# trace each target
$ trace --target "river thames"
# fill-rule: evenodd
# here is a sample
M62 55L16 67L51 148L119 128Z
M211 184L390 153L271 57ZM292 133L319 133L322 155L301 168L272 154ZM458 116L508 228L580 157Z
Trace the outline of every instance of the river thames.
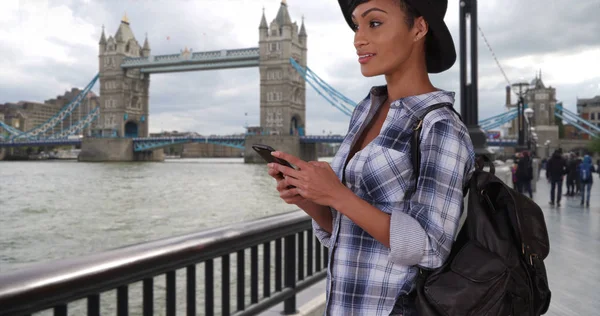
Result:
M279 199L274 180L266 174L266 165L244 164L242 158L209 159L174 159L159 163L82 163L74 161L46 161L0 162L0 273L21 268L35 262L71 257L132 244L199 231L209 228L258 218L297 209L295 205L288 205Z

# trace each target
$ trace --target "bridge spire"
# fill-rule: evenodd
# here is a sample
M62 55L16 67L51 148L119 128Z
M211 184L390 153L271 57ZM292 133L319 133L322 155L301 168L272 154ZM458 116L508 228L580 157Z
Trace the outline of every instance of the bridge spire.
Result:
M146 31L145 38L142 50L142 54L144 57L148 57L150 54L150 50L151 52L150 46L148 40L148 35Z
M124 23L129 24L129 20L127 16L126 12L125 12L123 17L121 21L122 22Z
M292 24L291 18L288 11L287 7L287 3L286 0L282 0L279 10L275 19L279 27L286 26L291 26Z
M260 24L259 29L268 29L268 25L266 19L265 13L265 9L263 6L263 12Z
M102 31L100 40L99 44L103 45L106 44L105 30L105 26L103 24L102 27Z
M306 37L307 35L304 22L304 14L302 17L302 22L301 27L299 32L299 36L302 37Z

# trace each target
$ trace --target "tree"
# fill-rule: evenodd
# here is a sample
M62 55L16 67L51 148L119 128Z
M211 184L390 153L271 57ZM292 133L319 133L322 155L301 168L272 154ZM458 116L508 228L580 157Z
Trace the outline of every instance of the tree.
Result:
M588 147L589 150L593 153L600 153L600 137L592 137L592 139L589 144Z

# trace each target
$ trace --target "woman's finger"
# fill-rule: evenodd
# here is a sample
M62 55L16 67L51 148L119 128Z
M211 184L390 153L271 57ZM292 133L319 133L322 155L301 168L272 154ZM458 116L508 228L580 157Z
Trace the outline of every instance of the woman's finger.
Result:
M301 202L305 199L303 197L298 195L298 196L293 197L288 199L284 199L284 201L288 204L296 204Z
M292 198L293 197L299 196L301 197L298 193L297 188L290 188L292 189L288 189L280 191L280 197L284 199Z
M277 181L277 190L280 191L287 190L287 189L289 185L285 179L283 177L282 179Z
M299 178L301 173L297 170L277 163L269 163L269 167L274 169L280 172L285 176L290 176L295 178Z
M283 179L282 174L278 171L273 168L268 168L268 173L269 175L277 180Z
M297 187L301 187L303 183L299 180L291 177L287 177L285 182L286 182L287 185Z

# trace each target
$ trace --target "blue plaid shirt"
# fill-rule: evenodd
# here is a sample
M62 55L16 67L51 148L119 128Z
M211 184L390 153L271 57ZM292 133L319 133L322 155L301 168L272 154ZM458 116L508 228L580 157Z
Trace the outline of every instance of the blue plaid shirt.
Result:
M414 304L407 296L413 289L419 266L426 269L440 267L449 254L463 209L463 190L474 169L474 150L466 127L452 110L445 107L431 112L424 121L421 136L421 164L419 185L413 197L407 200L404 195L415 187L410 153L412 129L414 123L424 112L428 106L444 102L454 103L454 92L437 91L421 95L408 97L393 101L379 135L363 149L357 152L348 163L345 170L345 185L357 195L382 211L391 214L390 248L386 247L345 216L333 209L333 234L328 234L313 220L313 227L318 238L329 250L326 315L369 315L415 315ZM341 180L345 162L353 145L387 96L387 86L373 87L370 93L355 109L351 119L348 133L331 163L333 169Z

